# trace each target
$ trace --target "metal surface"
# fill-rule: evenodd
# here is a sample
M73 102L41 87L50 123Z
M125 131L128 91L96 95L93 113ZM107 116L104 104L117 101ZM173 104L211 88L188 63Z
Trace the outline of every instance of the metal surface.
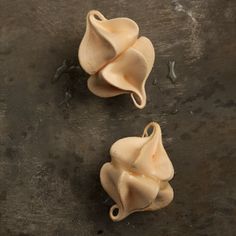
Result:
M235 81L236 73L235 64L236 48L235 1L210 0L181 1L147 0L137 1L119 0L115 1L103 0L60 0L56 1L42 0L0 0L0 69L1 73L0 92L0 236L59 235L65 236L84 235L146 235L150 236L203 235L213 236L236 235L236 168L235 145L236 122ZM75 73L76 80L72 82L66 77L61 78L56 84L50 84L57 68L66 59L76 59L78 46L85 30L85 15L91 9L99 9L109 18L124 16L134 19L140 26L140 34L151 38L156 50L156 59L154 68L147 83L148 104L144 110L136 109L128 95L107 99L99 98L90 93L86 87L86 73ZM171 183L175 192L175 198L171 205L160 211L133 214L120 223L112 223L108 216L108 210L112 202L100 186L99 171L103 163L109 160L109 149L112 143L123 136L141 135L146 124L152 120L160 123L166 148L175 168L175 176ZM168 73L167 63L171 60L176 61L175 71L178 78L174 85L167 77ZM68 86L73 89L73 97L69 105L58 106L63 99Z

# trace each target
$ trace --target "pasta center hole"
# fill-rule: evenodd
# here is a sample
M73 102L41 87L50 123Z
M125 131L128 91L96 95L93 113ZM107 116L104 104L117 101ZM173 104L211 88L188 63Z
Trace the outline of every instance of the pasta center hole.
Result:
M102 20L99 15L95 14L94 13L94 18L97 20L102 21Z
M150 136L151 135L153 131L153 127L152 126L148 127L148 129L146 131L147 136Z
M118 216L119 212L119 207L118 209L117 207L113 209L112 213L114 217Z

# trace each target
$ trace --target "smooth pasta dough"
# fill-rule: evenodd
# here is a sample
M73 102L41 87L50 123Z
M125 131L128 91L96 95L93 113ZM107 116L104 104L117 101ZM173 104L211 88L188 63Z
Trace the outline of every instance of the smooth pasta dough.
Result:
M139 30L138 25L132 20L128 18L116 18L107 20L99 11L93 10L88 13L86 31L79 48L79 60L82 67L90 76L88 80L88 87L91 92L100 97L111 97L123 94L129 93L136 107L143 108L146 104L146 100L145 83L150 73L154 63L155 54L153 45L149 39L143 36L138 38Z
M101 183L104 189L114 201L115 203L110 209L110 218L114 221L120 221L132 213L138 211L148 211L157 210L166 206L172 201L174 195L173 190L169 183L169 181L173 178L174 170L171 162L163 146L160 127L156 122L152 122L144 128L143 137L129 137L123 138L115 142L110 149L111 161L103 165L100 172L100 177ZM147 130L152 127L152 132L149 136Z

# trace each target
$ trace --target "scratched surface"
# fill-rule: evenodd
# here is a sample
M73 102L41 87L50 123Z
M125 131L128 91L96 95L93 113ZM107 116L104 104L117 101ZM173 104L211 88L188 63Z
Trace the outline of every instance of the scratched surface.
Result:
M55 1L39 0L0 0L0 69L1 73L0 92L0 236L33 236L134 235L163 236L190 235L209 236L236 235L236 166L235 145L236 123L236 59L236 27L235 20L236 5L234 0L197 0L193 1L181 0L147 0L137 1L119 0L115 1L103 0L61 0ZM56 69L64 59L76 58L77 49L85 29L85 15L91 9L99 9L109 18L124 16L132 18L139 24L141 33L151 39L155 47L157 57L154 68L147 83L148 104L144 110L136 110L128 95L107 99L101 99L91 94L86 87L87 75L82 72L75 75L75 81L71 84L66 76L53 86L50 81ZM103 163L109 160L109 148L114 141L124 136L141 135L145 125L152 120L159 122L163 130L163 137L166 148L175 168L175 176L171 183L175 192L175 199L171 205L161 211L134 214L119 223L112 223L107 214L112 202L100 186L99 177L99 170ZM175 60L177 80L174 85L168 77L168 60ZM73 86L73 97L69 106L59 105L68 86Z

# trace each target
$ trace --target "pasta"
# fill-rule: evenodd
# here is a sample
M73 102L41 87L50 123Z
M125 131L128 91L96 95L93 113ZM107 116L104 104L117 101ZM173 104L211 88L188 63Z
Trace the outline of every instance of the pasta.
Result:
M172 201L174 194L169 182L173 178L174 170L171 162L162 144L161 131L160 127L156 122L152 122L146 126L142 137L129 137L123 138L115 142L110 149L111 161L103 165L100 172L100 177L101 183L104 189L110 196L114 200L115 204L110 209L110 218L114 221L120 221L132 213L138 211L150 211L157 210L166 206ZM148 136L148 129L152 128L152 133Z
M128 18L118 18L107 20L99 11L93 10L87 14L87 25L85 34L80 45L78 54L80 63L82 67L90 76L88 80L88 87L91 92L98 96L106 98L129 93L136 107L143 108L146 104L146 100L145 83L150 73L154 63L155 54L153 45L149 39L143 36L138 38L139 30L138 25L132 20Z

